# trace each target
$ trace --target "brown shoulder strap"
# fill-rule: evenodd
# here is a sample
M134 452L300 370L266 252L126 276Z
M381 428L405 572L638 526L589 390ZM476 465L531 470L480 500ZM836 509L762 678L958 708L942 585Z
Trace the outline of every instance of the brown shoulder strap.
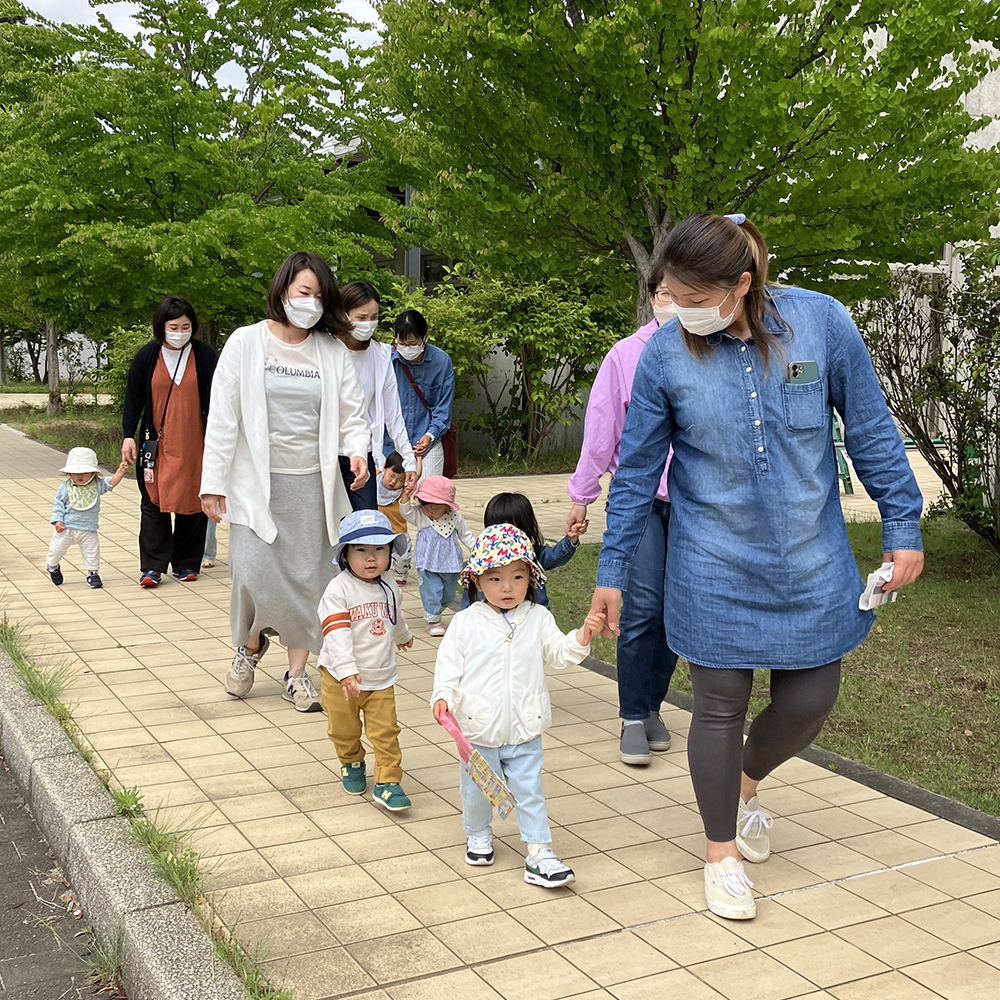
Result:
M415 393L430 414L432 409L419 387L408 366L404 361L399 361L409 382Z

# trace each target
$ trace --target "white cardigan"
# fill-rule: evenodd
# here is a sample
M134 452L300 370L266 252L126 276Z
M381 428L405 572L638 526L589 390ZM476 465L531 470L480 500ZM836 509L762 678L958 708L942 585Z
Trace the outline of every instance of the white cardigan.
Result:
M222 350L213 380L202 467L201 495L214 494L226 497L228 521L248 527L269 545L276 538L276 527L270 513L270 456L265 381L265 337L268 331L267 320L233 331ZM340 520L352 510L339 466L339 455L366 456L370 432L363 415L363 394L346 347L338 340L324 333L313 334L321 380L319 446L329 542L337 543Z
M377 470L384 468L384 438L387 431L403 461L404 471L415 471L417 467L415 457L408 435L401 407L390 345L373 340L369 342L368 352L373 352L375 391L372 409L373 417L371 427L371 449ZM362 352L348 351L353 358Z
M524 600L510 616L514 629L485 601L478 601L455 615L438 650L430 705L441 699L446 701L466 737L473 743L488 747L524 744L544 732L551 723L551 705L544 672L545 665L560 668L581 663L589 653L589 646L581 646L576 639L576 629L563 635L549 609Z

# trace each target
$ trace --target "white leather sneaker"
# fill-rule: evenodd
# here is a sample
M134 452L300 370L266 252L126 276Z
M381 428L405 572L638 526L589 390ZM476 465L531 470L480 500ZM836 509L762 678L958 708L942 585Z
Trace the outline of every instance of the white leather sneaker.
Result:
M746 860L756 864L765 862L771 854L769 831L773 824L773 818L759 807L758 795L754 795L747 804L741 798L739 802L736 843L742 857Z
M710 911L724 918L738 920L752 919L756 914L756 905L751 891L753 884L745 874L743 863L734 858L725 858L719 863L707 863L704 870L706 902Z

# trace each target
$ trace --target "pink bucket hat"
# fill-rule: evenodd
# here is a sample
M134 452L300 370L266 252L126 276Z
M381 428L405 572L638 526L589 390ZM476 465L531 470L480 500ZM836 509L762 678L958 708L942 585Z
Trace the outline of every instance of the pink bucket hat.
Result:
M416 491L416 497L424 502L447 504L454 512L459 509L455 502L456 488L451 480L443 476L427 476Z

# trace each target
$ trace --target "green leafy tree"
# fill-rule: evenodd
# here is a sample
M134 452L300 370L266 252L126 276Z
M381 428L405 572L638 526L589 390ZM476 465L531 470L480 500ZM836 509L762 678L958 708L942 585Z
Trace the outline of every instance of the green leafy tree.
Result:
M459 394L480 399L485 409L465 420L468 428L482 432L492 443L494 454L505 459L537 459L553 430L578 418L583 396L618 332L613 325L603 325L600 309L591 305L580 287L557 278L529 282L513 276L475 275L459 266L451 275L453 281L427 296L421 289L401 301L400 308L416 308L425 314L434 343L449 353L455 368Z
M996 62L999 28L994 0L972 0L959 6L944 0L544 0L383 0L384 43L371 72L371 99L383 101L387 115L373 136L374 150L401 163L419 193L410 208L413 236L458 259L532 277L575 270L595 256L614 268L628 261L638 287L638 319L650 318L645 283L653 260L677 220L694 211L745 212L761 225L775 253L775 271L820 288L845 271L858 278L845 291L857 299L884 288L888 262L926 262L937 258L942 243L978 237L997 215L998 167L995 153L966 148L967 138L986 123L967 114L961 99Z
M22 10L27 22L0 24L0 256L30 287L34 310L65 327L106 335L112 328L146 322L158 299L169 291L190 298L202 318L223 331L259 316L265 286L274 268L292 249L310 248L353 275L373 270L371 251L393 252L380 217L392 205L369 165L351 166L337 155L349 134L356 102L357 64L346 36L352 22L327 0L217 0L141 0L131 12L140 29L133 38L117 31L103 13L104 0L90 0L99 15L96 26L50 25L8 1L7 12Z
M892 276L890 296L862 303L853 311L860 330L864 334L891 411L943 484L944 494L938 506L952 511L1000 555L1000 361L1000 279L986 252L966 258L961 283L947 277L906 270Z

